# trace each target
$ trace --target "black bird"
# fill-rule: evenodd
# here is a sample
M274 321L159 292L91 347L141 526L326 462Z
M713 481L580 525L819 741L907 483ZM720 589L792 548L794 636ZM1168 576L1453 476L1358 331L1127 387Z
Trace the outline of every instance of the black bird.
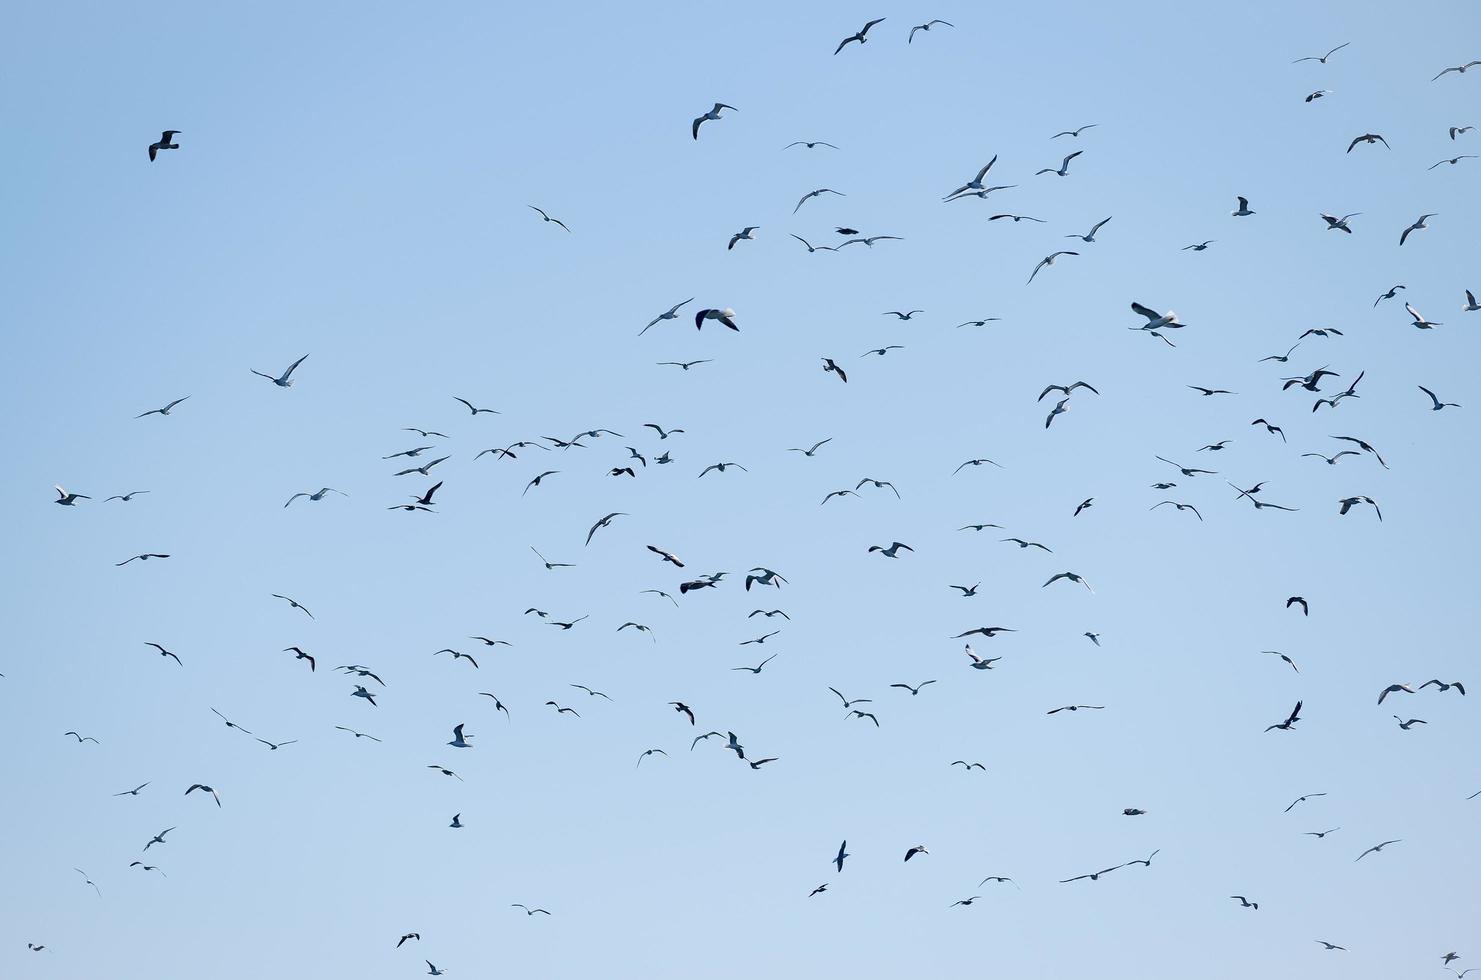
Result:
M1382 135L1369 133L1355 137L1351 142L1346 153L1351 153L1352 149L1360 143L1372 144L1375 143L1382 143L1386 148L1390 148L1386 141Z
M867 22L859 31L843 39L835 50L835 55L842 51L845 46L851 42L857 42L862 45L867 40L866 36L871 28L887 18L878 18Z
M611 521L619 516L629 516L621 512L612 512L600 519L591 527L587 536L585 544L588 546L592 538L597 531L610 525Z
M1299 715L1303 702L1298 701L1289 716L1282 722L1267 727L1266 732L1277 729L1284 730L1291 730L1296 722L1299 720Z
M526 205L531 209L536 211L546 223L555 223L561 227L569 233L570 229L560 220L549 216L545 211L538 207L531 205Z
M838 366L832 358L827 357L823 357L823 370L827 373L834 373L842 382L847 383L847 376L843 369Z
M182 131L172 130L164 130L160 140L150 145L148 149L149 158L151 162L155 161L158 152L162 150L172 150L180 148L173 138Z
M178 656L157 643L150 642L146 642L146 645L154 647L162 657L169 657L175 659L178 665L184 666Z

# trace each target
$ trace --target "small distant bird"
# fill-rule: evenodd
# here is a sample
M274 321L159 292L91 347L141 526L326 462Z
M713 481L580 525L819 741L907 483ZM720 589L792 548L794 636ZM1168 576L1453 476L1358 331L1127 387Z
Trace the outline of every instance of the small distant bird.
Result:
M1277 730L1290 731L1299 720L1300 711L1303 705L1303 701L1298 701L1295 706L1285 720L1281 722L1267 727L1266 732L1273 730Z
M1409 685L1401 683L1397 683L1389 685L1381 691L1376 704L1381 705L1389 694L1401 692L1414 694L1415 690Z
M1271 651L1261 651L1263 654L1274 655L1278 657L1292 668L1295 673L1300 673L1300 669L1291 657L1279 651L1269 650Z
M962 765L965 771L969 771L975 768L986 772L985 765L979 762L968 762L964 760L956 760L951 763L952 766L958 765Z
M1360 861L1364 857L1371 853L1378 853L1391 844L1402 842L1401 840L1389 840L1370 847L1359 855L1356 861Z
M60 486L53 487L57 492L58 498L54 503L64 506L75 506L77 499L88 500L93 499L89 496L66 491Z
M1146 815L1147 811L1137 808L1125 808L1122 812L1123 815L1128 816L1133 816Z
M1082 149L1071 153L1064 158L1059 168L1044 168L1037 171L1035 175L1042 175L1047 173L1051 173L1063 177L1067 175L1070 162L1084 152Z
M1366 503L1372 506L1379 521L1382 521L1381 511L1373 498L1367 496L1360 495L1356 496L1343 498L1339 501L1339 515L1346 515L1350 509L1360 503Z
M1340 217L1324 213L1320 215L1321 219L1327 224L1327 230L1339 230L1352 235L1352 231L1348 223L1350 218L1361 215L1361 211L1344 215Z
M401 936L396 945L396 948L400 948L406 941L414 939L420 942L421 938L419 933L408 933Z
M1050 715L1064 711L1075 712L1082 709L1093 710L1103 710L1104 706L1076 704L1074 705L1068 705L1049 710L1045 714Z
M640 767L642 761L646 758L654 754L658 754L667 757L667 753L660 748L651 748L642 752L638 758L635 768Z
M913 38L916 32L921 31L925 31L929 32L933 26L938 24L951 27L956 25L940 19L934 19L924 24L913 26L907 39L907 43L913 43Z
M1304 102L1309 103L1324 97L1330 93L1330 90L1318 90L1309 94L1304 98Z
M1088 244L1095 242L1095 236L1099 229L1111 220L1110 216L1093 225L1089 233L1084 235L1072 234L1066 235L1065 237L1077 238Z
M1437 216L1437 213L1427 213L1422 215L1402 232L1399 242L1401 247L1413 231L1428 228L1426 222L1428 218ZM1388 294L1380 298L1391 298ZM1397 289L1402 287L1394 287ZM1390 294L1394 291L1390 290Z
M1386 148L1390 148L1383 136L1379 134L1368 133L1355 137L1351 142L1346 152L1350 154L1355 146L1361 143L1367 144L1382 143Z
M894 683L888 686L892 688L898 688L908 690L912 696L917 696L923 687L937 682L934 680L926 680L914 686L904 683Z
M1089 584L1078 573L1072 572L1062 572L1054 575L1040 587L1046 587L1056 581L1063 579L1082 585L1093 594L1093 590Z
M859 31L843 39L835 50L834 55L836 56L848 43L857 42L861 45L865 43L867 39L866 36L870 29L887 18L878 18L867 22Z
M1252 426L1257 425L1263 425L1268 433L1280 435L1284 443L1286 438L1282 429L1278 426L1273 425L1263 418L1259 418L1250 423Z
M1180 250L1191 250L1200 252L1208 249L1210 245L1216 243L1216 240L1206 240L1201 242L1185 246Z
M1247 198L1241 196L1237 198L1238 206L1236 210L1230 214L1237 217L1253 215L1255 212L1249 208Z
M268 379L278 387L287 388L292 386L293 382L291 377L293 373L309 355L305 354L293 363L277 377L250 368L252 374Z
M1444 164L1457 165L1460 160L1467 159L1475 159L1477 155L1458 155L1458 156L1441 160L1430 166L1427 170L1433 170Z
M965 644L965 652L972 662L969 666L973 669L982 670L987 670L992 669L992 665L1003 658L985 658L978 656L972 648L970 644Z
M135 560L146 561L152 558L157 559L166 559L172 556L168 554L156 553L144 553L127 558L124 562L115 563L115 567L120 567L129 563Z
M835 361L829 357L822 357L823 365L823 370L827 373L834 373L842 382L847 383L847 376L843 369L837 365Z
M877 551L881 553L883 557L894 559L899 557L897 552L902 549L913 553L914 549L906 544L897 541L886 547L873 545L868 548L868 552L872 553Z
M782 148L784 150L796 146L803 146L808 149L812 149L818 146L823 146L835 149L839 149L836 145L822 141L795 141Z
M1324 65L1328 58L1333 54L1349 45L1352 42L1345 42L1330 50L1324 56L1310 56L1299 58L1292 62L1293 64L1308 61L1316 61Z
M1305 794L1298 798L1289 805L1283 812L1289 812L1297 805L1306 801L1306 800L1325 796L1329 794L1324 792Z
M806 201L817 197L825 193L833 194L837 196L847 196L847 195L827 187L813 190L805 194L798 202L794 209L794 215Z
M809 893L808 897L812 897L826 891L829 886L825 883L815 888Z
M527 917L538 913L539 914L551 915L551 913L542 908L531 908L522 904L515 903L510 906L524 911Z
M164 150L174 150L180 148L173 138L182 131L172 130L164 130L160 140L148 146L149 161L154 162L159 151Z
M112 496L105 498L105 502L116 500L120 500L124 502L130 502L136 495L146 494L150 492L146 490L139 490L130 492L125 494Z
M571 229L562 221L550 216L542 209L533 205L526 205L531 209L537 212L542 218L545 223L554 223L558 225L569 233Z
M1432 81L1437 80L1447 74L1452 72L1460 74L1464 74L1469 68L1481 65L1481 60L1473 60L1462 65L1447 68L1443 70L1432 79Z
M449 828L460 829L464 827L460 819L461 815L462 814L458 813L453 816L451 823L449 824Z
M731 250L738 241L747 240L755 240L754 231L758 230L760 226L747 226L739 232L732 235L727 246L727 250Z
M1418 724L1424 725L1428 723L1422 719L1413 719L1405 720L1394 714L1394 719L1398 722L1401 729L1406 731L1410 730L1413 725Z
M222 805L217 791L208 785L195 783L186 790L184 795L188 795L195 790L199 790L210 795L215 801L218 807Z
M855 709L850 711L846 718L853 717L857 717L861 719L867 718L875 724L877 728L880 727L877 717L871 713Z
M1087 498L1078 505L1077 506L1072 514L1072 517L1076 517L1083 511L1091 508L1093 505L1094 497L1090 498Z
M1090 128L1094 128L1099 124L1086 124L1076 129L1060 132L1055 134L1050 138L1058 138L1062 136L1069 136L1073 138L1078 138L1083 131Z
M191 396L186 396L175 399L161 408L147 411L135 417L136 419L156 414L163 416L168 416L173 408Z
M729 109L733 111L738 111L732 106L717 101L710 110L693 120L692 127L692 138L697 141L700 127L704 121L720 120L722 110Z
M908 862L913 857L918 854L929 854L929 852L924 844L921 844L910 847L905 854L904 861Z
M1443 402L1429 389L1421 385L1417 387L1426 394L1432 400L1432 411L1439 411L1446 407L1462 407L1459 403L1447 402Z
M1230 897L1231 899L1239 901L1242 907L1258 910L1259 906L1258 903L1252 902L1243 896L1235 895Z
M1031 274L1028 283L1031 283L1041 269L1047 266L1052 266L1057 258L1064 255L1077 256L1081 253L1073 251L1060 250L1052 253L1040 260Z
M735 311L729 308L721 309L707 309L698 310L695 316L695 324L697 329L702 329L704 320L717 320L732 330L739 333L739 327L734 321Z
M1099 638L1100 634L1086 631L1088 632L1081 634L1090 640L1095 646L1099 647L1101 646Z
M667 311L658 315L649 322L640 332L639 337L653 326L662 321L677 318L677 311L682 307L693 301L694 296L673 306Z

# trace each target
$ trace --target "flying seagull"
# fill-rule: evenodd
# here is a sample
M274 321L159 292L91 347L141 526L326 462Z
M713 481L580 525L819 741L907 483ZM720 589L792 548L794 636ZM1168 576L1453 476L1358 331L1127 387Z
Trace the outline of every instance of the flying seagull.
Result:
M1253 215L1255 212L1249 208L1247 198L1241 196L1237 198L1238 208L1234 211L1230 214L1237 217Z
M677 319L677 311L682 307L693 301L694 296L673 306L667 311L658 315L649 322L640 332L639 336L646 332L647 330L661 321L673 319Z
M1027 282L1031 283L1041 269L1047 266L1052 266L1057 258L1064 255L1078 256L1080 253L1073 251L1061 250L1054 252L1040 260L1036 266Z
M694 119L692 125L692 138L697 141L700 127L703 122L720 119L722 110L729 109L733 111L738 111L732 106L719 102L715 102L711 110Z
M188 395L183 397L175 399L161 408L147 411L135 417L136 419L156 414L163 416L168 416L173 408L191 396Z
M305 354L293 363L277 377L252 369L251 373L269 380L276 385L283 388L291 387L293 383L291 376L297 368L309 355Z
M173 138L182 131L172 130L164 130L160 140L148 146L148 153L151 163L156 160L157 152L163 150L172 150L180 148Z
M802 196L794 209L794 215L806 201L819 196L825 193L833 194L839 196L848 196L840 192L826 187L811 191Z
M1437 216L1437 213L1427 213L1422 215L1402 232L1399 242L1400 246L1404 244L1411 233L1417 230L1425 229L1428 227L1426 223L1428 218ZM1380 298L1389 298L1387 295ZM1402 287L1394 287L1397 289Z
M558 225L569 233L570 229L564 222L556 218L551 217L542 209L533 205L526 205L531 209L537 212L542 218L545 223L554 223Z
M1316 61L1324 65L1328 58L1333 54L1349 45L1352 42L1345 42L1329 50L1324 56L1309 56L1297 59L1291 63L1294 64L1309 61Z
M1464 74L1469 68L1481 65L1481 60L1473 60L1462 65L1446 68L1432 78L1432 81L1437 80L1447 74L1453 72L1459 74Z
M1077 150L1066 156L1063 160L1059 168L1045 168L1037 171L1035 175L1040 175L1050 173L1063 177L1067 175L1070 162L1084 152L1083 150Z
M1361 853L1355 861L1359 861L1364 857L1371 853L1376 853L1380 852L1387 846L1394 843L1402 842L1400 838L1399 840L1388 840L1373 846Z
M1449 402L1443 402L1429 389L1421 385L1417 387L1427 395L1432 400L1432 411L1439 411L1446 407L1463 407L1457 403Z
M835 50L834 55L836 56L849 42L857 42L861 45L867 41L866 35L871 28L887 18L878 18L867 22L859 31L843 39Z
M933 26L939 24L951 27L956 25L941 19L933 19L924 24L913 26L908 37L907 43L913 43L913 38L916 32L921 31L925 31L929 32Z

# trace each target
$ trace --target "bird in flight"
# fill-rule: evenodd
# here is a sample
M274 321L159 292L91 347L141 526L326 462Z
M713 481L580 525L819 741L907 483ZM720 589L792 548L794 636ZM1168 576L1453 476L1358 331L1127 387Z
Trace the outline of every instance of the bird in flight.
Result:
M569 233L570 231L569 227L562 221L549 215L542 209L533 205L527 205L527 207L536 212L542 218L545 223L552 223L556 224Z
M173 400L161 408L147 411L140 414L134 418L143 418L147 416L157 414L161 416L166 416L170 415L172 409L190 397L191 396L187 395Z
M174 141L174 137L179 135L181 131L173 130L165 130L158 141L149 145L148 153L151 163L156 160L158 152L164 150L174 150L179 148L178 144Z
M862 28L855 33L844 38L839 44L835 50L834 54L835 56L844 49L846 45L852 42L857 42L862 46L867 40L866 36L871 28L887 18L878 18L867 22Z
M1327 51L1323 56L1308 56L1297 59L1291 63L1295 64L1307 61L1316 61L1322 64L1326 64L1328 58L1338 51L1348 46L1352 42L1345 42Z
M278 387L287 388L293 385L292 374L303 362L310 355L306 354L294 362L277 377L252 369L250 373L269 380Z
M720 120L722 110L738 111L732 106L717 101L710 110L695 118L692 123L692 139L697 141L701 124L706 121Z

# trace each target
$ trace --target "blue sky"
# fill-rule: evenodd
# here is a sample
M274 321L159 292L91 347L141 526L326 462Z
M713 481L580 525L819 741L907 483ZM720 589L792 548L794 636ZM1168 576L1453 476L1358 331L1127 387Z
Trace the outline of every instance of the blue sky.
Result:
M7 812L0 974L66 980L102 975L391 977L507 970L557 977L848 973L866 978L975 967L1019 977L1249 976L1260 970L1342 978L1414 975L1475 939L1477 720L1454 691L1373 700L1388 683L1472 679L1476 327L1477 160L1425 168L1481 146L1481 130L1449 140L1447 127L1477 123L1476 75L1430 77L1476 57L1477 13L1460 3L1257 5L1228 10L1070 3L1004 13L952 2L932 8L691 4L632 8L342 5L19 8L4 41L11 153L0 254L9 337L10 640L0 662ZM446 432L437 515L386 510L432 484L380 457L423 444L405 425ZM1362 386L1334 411L1278 380L1325 365ZM473 459L478 450L599 427L623 433L576 449ZM736 312L741 331L647 320L688 296ZM1181 314L1175 350L1134 332L1133 300ZM984 624L1019 630L973 646L1003 662L972 672L954 634ZM754 772L696 734L715 728L780 761ZM905 239L809 255L839 224ZM1300 453L1338 451L1333 435L1359 435L1383 452L1327 466ZM365 663L388 685L372 708L332 666ZM996 153L992 199L940 202ZM1090 381L1046 433L1044 384ZM1064 886L1059 881L1159 849L1154 865ZM829 686L872 701L881 727L844 716ZM722 587L666 602L686 574L723 570ZM787 576L783 589L744 592L738 580L756 564ZM611 479L630 447L675 461ZM168 879L127 867L152 834L179 827L146 856ZM299 739L276 753L221 724L212 707L269 740ZM738 107L690 139L690 121L718 100ZM1296 508L1255 512L1224 479ZM1351 236L1324 231L1320 212L1359 212ZM144 149L168 126L181 146L150 165ZM1269 364L1311 326L1343 330ZM868 43L831 55L838 40L881 15ZM1384 508L1338 517L1336 500L1358 493ZM291 494L328 485L350 494L282 507ZM259 380L305 354L290 390ZM522 611L591 618L563 633ZM828 502L866 476L898 486ZM893 563L865 550L899 540L916 549ZM1424 211L1440 215L1399 249L1398 233ZM1220 471L1189 481L1154 456ZM1467 407L1431 413L1419 384ZM1071 255L1024 285L1038 259L1064 247ZM278 650L293 643L320 658L317 673ZM1032 176L1081 148L1068 177ZM53 482L95 499L56 508ZM479 657L480 670L431 652L448 645ZM999 543L1009 533L1048 544L1053 555ZM1264 733L1302 699L1296 731ZM665 567L644 545L673 549L690 567ZM1064 238L1112 215L1093 245ZM612 510L626 515L582 545L590 524ZM936 17L955 23L905 41L910 26ZM1414 331L1404 300L1444 326ZM845 837L853 856L841 875L827 863ZM1290 61L1351 41L1325 65ZM190 394L169 418L133 416ZM1096 588L1041 582L1072 569ZM1248 423L1259 416L1283 426L1288 444ZM577 567L546 572L529 548ZM444 745L462 721L475 748ZM470 417L455 395L503 413ZM785 451L832 437L813 459ZM917 698L887 686L932 679ZM1367 131L1392 144L1344 149ZM777 653L761 675L730 671ZM223 807L183 789L215 785ZM644 422L687 430L660 442ZM171 559L113 567L145 550ZM723 460L750 472L696 474ZM987 221L1002 210L1047 223ZM692 731L667 701L695 707ZM313 621L269 596L298 597Z

